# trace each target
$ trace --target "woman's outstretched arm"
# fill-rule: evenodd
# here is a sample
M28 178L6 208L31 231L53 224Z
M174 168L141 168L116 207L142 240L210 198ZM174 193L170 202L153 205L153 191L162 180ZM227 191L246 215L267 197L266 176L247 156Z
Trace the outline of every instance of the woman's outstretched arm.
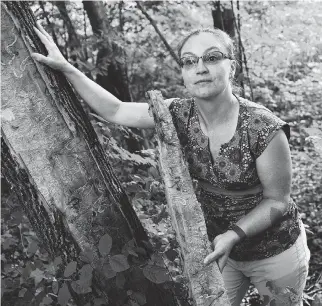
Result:
M147 103L123 102L86 76L65 59L51 37L43 28L39 23L38 28L34 28L37 34L46 48L48 52L47 56L37 53L33 53L32 56L37 61L47 65L54 69L62 72L82 98L99 116L110 122L131 127L142 128L154 128L154 123L153 119L149 114ZM170 104L172 99L168 99L165 103Z

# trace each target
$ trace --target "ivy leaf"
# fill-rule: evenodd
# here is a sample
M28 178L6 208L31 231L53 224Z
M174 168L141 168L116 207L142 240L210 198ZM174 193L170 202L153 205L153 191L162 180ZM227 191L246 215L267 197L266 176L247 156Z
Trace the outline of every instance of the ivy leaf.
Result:
M112 239L110 235L108 234L104 234L106 235L102 236L99 242L99 246L98 247L100 252L102 256L105 256L109 254L112 246Z
M115 272L121 272L126 270L130 267L127 260L126 256L122 255L124 254L119 254L117 255L111 256L109 259L110 264L112 268Z
M126 280L123 274L122 273L118 273L116 276L116 285L119 289L123 289L124 287L125 282Z
M104 276L108 278L108 279L112 278L116 276L116 272L112 269L109 263L105 264L103 266L103 272Z
M139 305L143 305L146 304L147 300L146 302L146 297L143 293L139 292L133 292L131 296L131 299L135 300Z
M65 269L64 273L64 277L68 277L75 273L76 271L77 263L74 261L73 261L69 263L68 264Z
M71 297L71 295L69 291L68 287L66 283L65 282L59 291L58 296L58 303L62 306L66 306L67 303Z
M143 268L143 272L144 276L152 282L158 284L163 283L170 280L168 273L167 275L168 271L164 268L156 265L147 265Z

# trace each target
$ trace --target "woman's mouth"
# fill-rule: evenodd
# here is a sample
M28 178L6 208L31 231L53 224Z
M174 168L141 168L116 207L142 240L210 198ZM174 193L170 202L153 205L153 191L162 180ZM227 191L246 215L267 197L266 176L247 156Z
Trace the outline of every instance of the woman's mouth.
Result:
M210 83L212 81L210 80L200 80L195 83L196 84Z

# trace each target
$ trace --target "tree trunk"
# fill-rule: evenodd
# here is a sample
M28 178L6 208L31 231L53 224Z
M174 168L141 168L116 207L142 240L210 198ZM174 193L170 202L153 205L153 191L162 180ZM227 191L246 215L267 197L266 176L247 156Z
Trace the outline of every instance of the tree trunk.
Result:
M70 50L70 54L69 56L75 63L79 57L80 61L85 61L81 51L82 49L80 41L68 14L65 1L55 1L54 3L57 7L60 13L61 17L65 23L68 34L68 46ZM78 66L76 63L75 67L78 68Z
M222 276L216 263L205 266L202 261L211 251L210 243L208 239L204 217L200 205L197 200L190 175L182 154L181 147L175 128L172 122L172 118L167 106L163 101L162 94L158 91L150 91L148 93L158 136L159 156L160 170L165 184L165 188L169 212L183 256L185 267L185 271L190 282L192 296L197 306L226 306L230 305L226 292Z
M53 258L59 256L63 259L62 269L71 261L77 262L77 269L68 279L57 276L60 281L60 287L67 286L77 305L83 305L96 296L104 297L110 305L128 305L139 296L147 300L147 305L178 305L171 290L167 290L153 282L164 282L167 276L159 266L158 275L153 274L155 267L149 258L152 252L146 233L113 171L86 114L69 84L62 74L41 65L30 57L31 52L46 53L45 49L33 30L35 19L28 6L28 2L5 2L1 4L2 66L1 74L2 98L2 172L5 179L11 183L37 235Z
M244 84L243 62L242 51L243 53L241 39L240 26L238 32L238 37L236 37L235 27L238 26L235 17L233 9L233 4L231 1L231 7L229 8L225 7L221 7L220 1L215 1L217 2L213 2L214 6L214 9L212 9L212 14L214 27L219 29L227 33L233 39L238 43L238 53L236 57L238 58L239 65L237 65L235 73L235 78L238 84L241 88L241 94L244 98L245 93Z
M101 45L98 51L97 57L96 66L103 73L97 73L96 82L97 83L122 101L126 102L130 102L131 98L128 81L127 73L127 69L125 61L125 50L112 40L116 35L108 23L106 15L106 10L102 1L83 1L84 8L87 13L92 29L93 33L97 35L101 41ZM142 145L133 137L126 138L126 148L131 152L142 150ZM132 127L131 131L139 135L143 133Z
M233 11L230 7L230 9L226 8L221 9L220 5L220 1L216 1L214 4L214 8L212 11L213 23L215 28L218 28L224 31L228 34L233 38L235 37L235 33L234 16Z
M97 56L97 62L96 64L99 69L105 72L104 74L97 74L96 82L122 101L131 101L131 98L126 76L126 64L121 62L124 61L124 50L111 40L112 32L106 18L106 10L102 1L83 1L84 8L87 13L92 29L93 33L97 35L102 41L102 46L99 50Z

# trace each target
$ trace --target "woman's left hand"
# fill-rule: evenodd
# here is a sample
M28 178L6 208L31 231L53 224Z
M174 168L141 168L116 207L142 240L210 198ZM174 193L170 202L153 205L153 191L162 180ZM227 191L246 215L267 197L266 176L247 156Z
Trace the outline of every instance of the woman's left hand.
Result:
M230 230L218 236L213 240L213 243L214 251L207 256L206 257L204 261L206 265L215 261L217 261L220 271L221 272L222 272L227 262L229 254L230 254L231 250L235 244L239 241L239 237L234 231Z

